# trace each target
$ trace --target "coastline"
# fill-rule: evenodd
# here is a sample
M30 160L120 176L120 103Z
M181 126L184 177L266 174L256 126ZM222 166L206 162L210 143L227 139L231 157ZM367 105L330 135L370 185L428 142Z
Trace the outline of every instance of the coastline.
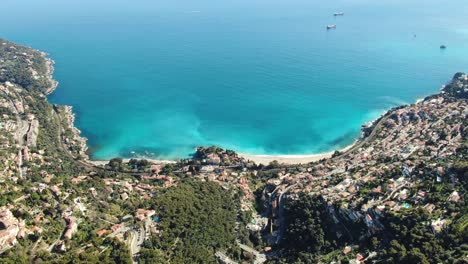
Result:
M371 128L384 116L395 109L391 108L386 111L380 116L363 124L361 130L361 136L357 138L353 143L343 148L323 153L311 154L275 154L271 155L267 154L259 154L237 153L238 155L246 160L252 161L259 165L267 165L272 162L276 161L282 164L290 165L297 164L303 164L315 162L325 159L331 158L336 151L342 152L342 153L352 149L360 142L366 138L364 131L367 128ZM75 115L71 106L64 106L66 110L66 114L68 123L73 132L75 139L80 142L81 151L80 152L85 162L97 166L102 166L107 164L111 159L101 160L93 160L85 153L88 150L87 139L81 136L81 131L74 125ZM47 73L48 77L52 84L44 93L46 97L51 94L57 88L59 83L53 78L54 66L53 66L55 62L50 58L47 57L48 53L42 52L41 53L46 60ZM146 158L139 157L134 159L144 159L154 164L172 164L177 163L180 159L169 160ZM423 101L427 96L416 99L413 104L417 104ZM128 162L131 158L123 158L123 162ZM397 106L402 107L411 104Z
M66 120L65 121L67 125L71 130L73 135L73 140L79 145L79 149L78 154L80 158L84 159L84 161L89 162L90 158L87 154L88 147L87 142L87 138L81 136L81 130L75 126L75 119L76 117L73 111L73 107L68 105L60 105L61 109L63 109L63 113ZM37 50L45 60L46 73L46 77L49 81L51 85L43 91L44 96L47 97L53 93L57 89L59 82L53 78L53 74L55 69L54 66L55 62L52 58L48 57L48 53L38 50ZM58 110L57 115L60 119L60 113ZM46 100L50 103L48 99Z
M267 165L271 162L276 161L282 164L286 164L290 165L297 164L302 164L320 161L319 160L332 158L333 154L337 151L341 152L345 152L355 146L359 139L356 139L353 143L349 145L344 148L333 151L322 153L315 154L295 155L294 154L288 155L281 155L255 154L239 153L237 154L247 160L253 161L257 164Z
M288 154L280 155L282 154L275 155L261 154L236 153L241 157L248 161L252 161L259 165L267 165L275 160L281 164L293 165L294 164L302 164L314 162L319 161L323 159L327 159L332 157L335 152L334 150L329 152L314 154L306 154L302 155ZM158 159L144 158L134 158L138 160L144 159L154 164L173 164L177 163L181 159L169 160ZM109 163L110 159L100 160L95 160L89 159L85 162L98 166L103 166ZM352 148L358 141L357 139L354 143L342 149L341 149L335 151L344 152ZM122 160L126 163L132 159L129 158L123 158Z
M361 136L358 138L351 144L343 148L323 153L298 155L290 154L268 155L270 154L259 154L237 153L240 157L254 162L259 165L267 165L272 162L276 161L282 164L292 165L293 164L305 164L331 158L336 151L345 152L350 149L351 149L365 137L362 129L361 132ZM71 106L64 105L67 122L74 134L74 139L80 143L81 150L79 151L84 162L97 166L105 166L111 159L101 160L93 160L87 153L88 147L86 138L81 136L81 130L76 127L74 123L75 119L75 114ZM48 96L55 91L60 83L53 78L55 61L48 57L47 53L39 51L46 61L47 76L52 85L45 90L43 95ZM146 158L135 158L138 159L144 159L154 164L172 164L177 163L180 159L169 160ZM362 125L363 128L372 126L383 116L392 110L390 109L383 114L381 116ZM122 158L124 162L128 162L131 158Z
M53 78L53 74L55 69L54 66L55 62L53 59L49 58L47 53L42 51L38 51L46 61L46 70L47 68L46 76L49 80L51 84L51 86L47 88L44 92L45 95L48 96L53 93L58 86L59 84L59 82Z
M323 153L313 154L296 155L292 154L279 155L257 154L239 153L237 154L247 160L253 161L257 164L267 165L271 162L276 161L283 164L289 165L310 163L320 161L320 160L332 158L333 154L337 151L343 153L351 150L368 137L365 133L365 129L369 129L369 127L372 131L382 118L386 116L397 108L413 105L419 104L423 102L429 97L433 95L431 94L424 96L416 99L413 103L400 105L396 107L393 107L385 111L379 116L374 119L364 123L361 128L361 135L355 139L353 143L343 148ZM441 90L446 86L442 85Z
M273 155L249 154L239 153L238 155L242 157L247 160L255 162L257 164L267 165L272 162L276 161L281 164L290 164L288 165L297 164L301 164L315 162L324 159L332 158L333 152L328 152L321 154L299 155Z

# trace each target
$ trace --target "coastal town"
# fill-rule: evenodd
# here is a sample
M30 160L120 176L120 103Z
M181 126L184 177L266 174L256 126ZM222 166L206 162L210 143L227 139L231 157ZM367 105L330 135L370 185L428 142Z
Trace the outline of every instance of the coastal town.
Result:
M447 181L455 188L443 198L449 203L459 203L463 198L457 187L463 180L448 171L447 160L465 146L466 142L468 75L457 74L451 84L443 87L440 94L428 97L412 105L393 109L363 129L362 139L344 153L335 153L334 157L307 165L298 165L282 168L266 180L262 198L265 210L248 227L251 231L268 230L268 240L271 245L280 244L284 230L284 201L288 199L300 199L300 192L323 197L328 204L327 211L337 226L351 222L364 222L366 227L365 238L386 228L379 220L388 212L399 212L414 207L424 208L433 218L430 223L430 230L436 235L449 225L446 204L436 205L430 202L431 193L424 182L443 185ZM245 170L252 165L245 161L226 162L245 168L240 172L219 165L220 160L226 161L226 153L214 159L211 153L204 161L206 165L200 167L200 177L217 183L226 188L234 186L243 192L242 210L251 210L254 202L252 183L258 175L258 171ZM336 234L338 238L349 234L345 226L336 228ZM356 262L362 262L367 258L361 253L357 253ZM342 249L345 255L351 253L351 247L347 246ZM366 257L371 258L376 252L368 252ZM264 251L269 251L272 247L267 247ZM454 97L463 98L457 101ZM352 251L357 251L355 246Z
M467 219L465 202L467 157L468 75L459 73L435 95L429 96L413 104L392 109L375 121L362 127L362 137L348 148L317 161L299 164L287 164L275 161L268 164L259 164L234 152L216 147L199 147L192 158L166 163L133 159L124 161L118 157L98 166L88 160L86 140L74 126L74 115L71 107L48 104L47 97L58 85L52 78L53 62L41 52L0 40L0 258L13 258L17 249L27 261L58 261L63 256L80 258L81 262L103 261L121 263L158 263L178 257L182 260L187 241L193 238L182 235L189 229L204 232L191 226L199 216L202 223L213 219L196 213L203 211L202 204L188 209L191 218L182 223L178 234L171 234L172 230L178 230L178 219L171 218L168 214L183 215L183 209L169 208L171 204L184 199L182 190L193 190L195 200L210 194L197 195L205 187L223 194L211 200L232 199L219 206L220 215L232 220L232 224L222 223L223 230L231 233L227 242L213 242L205 257L220 263L276 263L290 251L285 250L292 220L290 204L301 202L304 197L320 197L324 202L323 218L331 221L324 233L334 237L335 246L327 253L328 259L321 259L321 263L338 263L345 258L350 263L367 263L380 259L383 249L393 235L388 218L421 209L427 216L424 235L430 234L435 238L458 228L466 234ZM378 237L380 245L370 249L365 242ZM466 261L466 248L452 250ZM218 247L229 242L230 246Z

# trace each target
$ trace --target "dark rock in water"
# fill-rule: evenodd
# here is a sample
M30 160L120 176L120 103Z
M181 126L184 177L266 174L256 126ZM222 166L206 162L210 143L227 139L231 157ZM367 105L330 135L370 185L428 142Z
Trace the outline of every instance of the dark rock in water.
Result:
M441 49L445 49L448 48L444 45L441 45L440 48Z

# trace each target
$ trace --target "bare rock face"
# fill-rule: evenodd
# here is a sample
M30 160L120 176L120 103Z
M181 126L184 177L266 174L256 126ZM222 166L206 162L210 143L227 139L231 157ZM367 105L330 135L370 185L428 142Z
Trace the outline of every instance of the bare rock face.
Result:
M32 120L30 124L29 129L27 133L27 146L34 147L36 147L37 138L39 133L39 124L38 120Z
M13 247L17 242L17 236L20 230L20 224L17 218L14 217L12 213L8 207L0 207L0 254L7 250Z

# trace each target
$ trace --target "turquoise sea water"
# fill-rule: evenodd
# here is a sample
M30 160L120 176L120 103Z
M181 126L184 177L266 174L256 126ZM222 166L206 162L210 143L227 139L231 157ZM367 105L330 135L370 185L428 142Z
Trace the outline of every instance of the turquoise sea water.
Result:
M47 51L56 62L55 77L61 84L50 97L51 102L75 106L77 125L89 139L94 158L127 157L133 153L150 153L159 158L187 157L199 145L217 145L242 152L258 154L310 154L333 150L351 143L359 134L360 126L393 106L413 102L417 99L435 92L458 71L468 71L468 4L466 0L343 0L325 1L303 0L239 0L235 1L203 0L138 0L134 1L56 0L3 0L0 21L0 37ZM337 30L325 30L326 24L337 24ZM333 12L346 12L343 17L334 17ZM441 44L448 45L446 51L438 49Z

